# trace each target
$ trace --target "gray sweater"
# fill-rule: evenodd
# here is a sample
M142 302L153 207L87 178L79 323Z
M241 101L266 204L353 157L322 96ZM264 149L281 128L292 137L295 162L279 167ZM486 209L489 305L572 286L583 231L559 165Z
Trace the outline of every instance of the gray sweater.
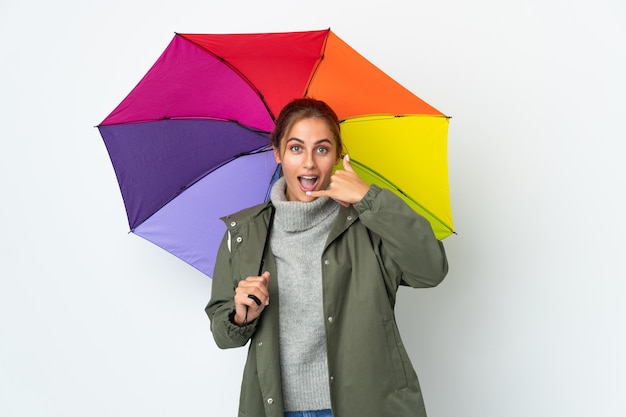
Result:
M329 374L328 369L322 300L322 285L321 256L330 229L339 209L338 203L328 198L319 198L309 203L287 201L285 195L285 182L282 177L274 186L271 193L271 200L276 209L274 222L270 240L271 249L276 259L279 294L279 330L281 374L285 411L301 411L326 409L330 408Z

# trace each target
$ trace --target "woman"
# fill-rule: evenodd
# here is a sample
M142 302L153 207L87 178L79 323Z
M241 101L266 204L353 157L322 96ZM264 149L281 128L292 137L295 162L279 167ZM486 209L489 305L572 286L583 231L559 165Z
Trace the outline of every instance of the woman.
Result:
M343 170L332 171L342 153L339 122L334 112L323 102L306 98L292 101L280 112L272 138L275 160L282 165L283 175L272 188L270 202L241 211L224 219L228 228L219 250L213 281L212 296L206 309L216 343L221 348L241 347L251 341L241 389L239 416L302 416L304 411L317 411L319 416L350 417L376 416L383 417L426 416L417 377L401 342L393 312L398 286L431 287L441 282L448 268L443 245L434 237L430 224L391 192L364 183L351 167L348 155L343 159Z

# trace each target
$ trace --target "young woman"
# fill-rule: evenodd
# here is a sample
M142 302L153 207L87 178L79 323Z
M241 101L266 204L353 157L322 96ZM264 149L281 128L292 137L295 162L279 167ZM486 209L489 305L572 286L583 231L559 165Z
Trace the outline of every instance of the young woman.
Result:
M214 276L211 299L206 309L216 343L221 348L241 347L251 341L242 382L239 416L255 417L314 416L354 417L413 417L426 415L417 377L400 339L394 315L396 293L399 286L432 287L440 283L447 273L448 265L442 244L435 238L429 223L391 192L363 182L351 167L348 155L343 160L343 170L332 171L342 154L339 122L333 110L323 102L306 98L292 101L280 112L272 138L275 160L282 165L283 175L272 188L270 202L241 211L224 219L228 228L219 250Z

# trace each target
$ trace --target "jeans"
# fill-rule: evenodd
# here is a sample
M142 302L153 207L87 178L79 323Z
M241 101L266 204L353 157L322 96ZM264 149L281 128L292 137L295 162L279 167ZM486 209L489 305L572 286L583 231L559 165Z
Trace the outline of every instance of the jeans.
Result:
M286 412L284 413L284 417L332 417L332 412L329 408L324 410L309 411L295 412Z

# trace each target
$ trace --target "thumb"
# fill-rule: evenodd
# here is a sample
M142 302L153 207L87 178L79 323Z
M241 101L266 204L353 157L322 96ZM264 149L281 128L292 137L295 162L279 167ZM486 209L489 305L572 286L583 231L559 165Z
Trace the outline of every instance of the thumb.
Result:
M265 284L266 288L269 284L270 276L270 272L266 271L260 276L264 279Z
M268 288L269 286L270 273L267 271L266 271L261 275L264 280L265 284L265 287ZM265 306L268 306L270 302L269 297L268 297L265 302Z
M348 154L346 154L343 159L343 167L345 171L351 172L355 172L350 163L350 158Z

